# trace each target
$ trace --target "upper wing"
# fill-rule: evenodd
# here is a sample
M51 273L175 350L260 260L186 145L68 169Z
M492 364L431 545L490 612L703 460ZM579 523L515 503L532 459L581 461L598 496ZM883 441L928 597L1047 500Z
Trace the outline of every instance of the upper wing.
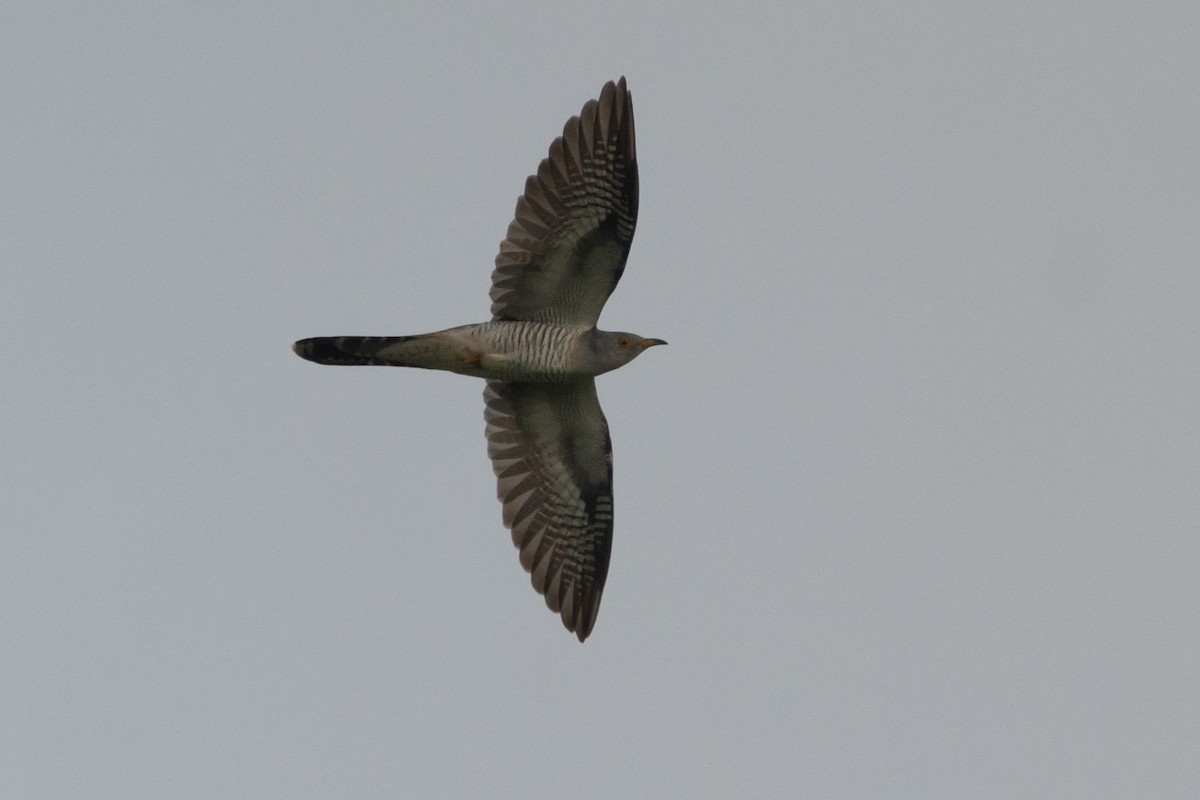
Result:
M493 319L594 325L623 271L634 233L639 199L632 101L623 76L616 84L609 82L603 87L599 99L586 102L579 116L567 121L562 136L554 140L536 175L528 177L524 194L518 199L514 218L497 255L491 291Z
M613 517L611 447L607 425L597 399L594 382L591 378L569 383L512 383L489 380L484 392L487 447L498 481L498 497L502 501L504 524L510 528L523 567L532 574L533 587L544 597L551 610L560 613L564 625L583 641L593 629L609 565Z

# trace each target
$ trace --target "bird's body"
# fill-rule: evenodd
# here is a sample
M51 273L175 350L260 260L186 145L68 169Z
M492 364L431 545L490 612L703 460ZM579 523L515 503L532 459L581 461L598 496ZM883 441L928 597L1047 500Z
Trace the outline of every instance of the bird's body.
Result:
M644 340L631 334L604 332L588 326L522 321L494 321L462 326L427 334L391 337L321 337L299 341L293 349L305 359L327 364L403 366L450 371L474 377L519 382L553 383L597 376L627 363L621 343L625 342L631 357L658 340Z
M571 118L534 176L529 177L492 273L492 320L414 336L372 337L358 336L318 337L295 342L294 349L299 356L322 364L406 366L450 371L488 380L484 393L486 433L505 523L536 588L582 642L595 622L609 563L613 518L611 441L592 378L628 363L648 347L666 342L595 328L601 310L624 268L636 223L638 188L632 102L623 79L604 86L599 99L587 102L579 116Z

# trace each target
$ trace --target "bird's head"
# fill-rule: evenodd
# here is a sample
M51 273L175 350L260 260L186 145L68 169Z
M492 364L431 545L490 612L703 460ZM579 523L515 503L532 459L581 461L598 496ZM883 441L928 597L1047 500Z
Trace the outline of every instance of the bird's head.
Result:
M645 338L628 332L616 332L594 331L591 343L599 366L598 374L615 369L631 361L647 349L656 345L664 345L668 343L660 339Z

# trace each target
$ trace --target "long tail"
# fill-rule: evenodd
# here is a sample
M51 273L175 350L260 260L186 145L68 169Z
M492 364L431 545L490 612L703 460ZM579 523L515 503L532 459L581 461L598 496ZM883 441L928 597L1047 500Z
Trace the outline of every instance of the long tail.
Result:
M394 358L395 350L385 356L380 351L398 344L420 338L419 336L375 337L353 336L307 338L294 343L293 349L296 354L303 358L317 363L331 365L373 365L396 366L418 366L418 365Z

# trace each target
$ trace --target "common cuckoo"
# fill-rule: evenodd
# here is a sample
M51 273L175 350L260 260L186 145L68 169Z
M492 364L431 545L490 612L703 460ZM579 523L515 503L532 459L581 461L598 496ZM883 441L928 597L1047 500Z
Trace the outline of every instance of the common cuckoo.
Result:
M486 437L506 524L536 590L582 643L593 629L609 565L613 523L612 456L608 427L597 398L594 377L622 366L662 340L595 328L601 310L623 272L634 233L639 200L632 99L624 79L604 85L598 100L589 100L551 144L535 175L529 177L495 261L490 294L492 321L413 336L383 337L344 336L311 338L294 343L299 356L322 364L405 366L444 370L484 378Z

